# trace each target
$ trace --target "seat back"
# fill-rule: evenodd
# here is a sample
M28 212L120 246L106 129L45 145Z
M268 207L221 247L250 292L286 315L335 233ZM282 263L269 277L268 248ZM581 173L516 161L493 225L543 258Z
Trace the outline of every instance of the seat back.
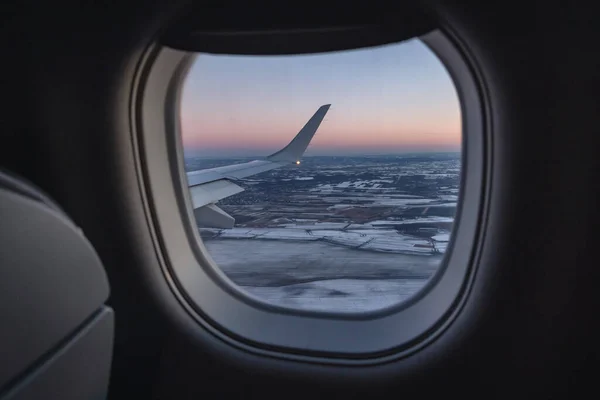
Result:
M49 197L29 182L6 171L0 171L0 400L15 399L105 399L107 394L113 342L114 319L112 310L104 304L109 294L108 280L98 255L83 233Z

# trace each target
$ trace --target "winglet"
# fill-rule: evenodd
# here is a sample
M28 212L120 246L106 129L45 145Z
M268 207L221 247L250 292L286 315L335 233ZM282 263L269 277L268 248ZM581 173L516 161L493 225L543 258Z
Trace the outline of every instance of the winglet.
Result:
M306 150L309 144L320 125L320 124L331 105L327 104L320 107L299 132L286 147L267 157L268 160L273 161L296 163L298 162Z

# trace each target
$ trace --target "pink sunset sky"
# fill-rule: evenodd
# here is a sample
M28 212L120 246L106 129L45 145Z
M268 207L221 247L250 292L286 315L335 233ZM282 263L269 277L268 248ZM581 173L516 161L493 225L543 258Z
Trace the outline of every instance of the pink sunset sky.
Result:
M418 39L375 48L323 54L292 56L232 56L198 55L184 84L181 106L182 137L186 155L211 157L234 156L266 156L287 144L322 103L332 105L305 155L329 155L390 154L407 152L448 151L460 151L461 135L461 121L459 101L451 78L437 57Z

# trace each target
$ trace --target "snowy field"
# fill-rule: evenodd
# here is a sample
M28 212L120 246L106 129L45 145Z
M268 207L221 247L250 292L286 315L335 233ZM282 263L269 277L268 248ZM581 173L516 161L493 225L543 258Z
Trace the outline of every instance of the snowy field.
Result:
M231 229L211 228L199 222L199 231L211 256L230 279L250 295L275 305L296 309L337 312L360 312L377 310L402 303L421 290L440 266L451 240L452 226L459 202L461 153L428 153L418 154L367 156L327 156L305 157L300 165L287 166L237 181L244 191L219 201L218 206L235 219L235 226ZM239 159L204 160L200 157L186 159L186 170L191 171L250 161Z
M215 239L204 242L211 256L228 277L245 291L269 303L295 309L342 312L360 312L377 310L403 302L419 291L437 270L442 260L442 255L413 255L385 253L353 249L315 241L293 241L245 239Z
M247 228L217 229L205 228L200 230L214 238L225 239L244 239L290 241L322 241L331 244L353 249L369 250L375 252L389 252L410 255L431 255L445 252L446 245L449 240L449 233L443 233L429 239L416 237L412 235L401 234L394 229L385 228L385 225L401 225L404 221L376 221L371 224L327 223L316 223L309 225L283 224L284 227L260 228Z

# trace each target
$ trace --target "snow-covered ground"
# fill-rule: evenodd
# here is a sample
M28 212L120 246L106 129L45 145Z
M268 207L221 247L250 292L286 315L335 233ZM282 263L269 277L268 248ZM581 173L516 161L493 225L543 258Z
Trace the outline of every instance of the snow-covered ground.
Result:
M243 289L249 293L268 303L290 308L315 311L356 312L377 310L396 305L406 300L419 291L426 281L417 279L409 280L372 280L350 279L333 279L306 283L289 285L278 287L262 287L244 286Z
M439 268L451 239L450 232L459 199L460 179L460 155L429 154L425 155L334 157L306 157L300 167L284 167L238 182L246 191L221 201L221 207L236 219L236 227L232 229L200 229L205 244L216 263L230 279L248 293L272 304L297 309L343 312L355 312L375 310L401 303L419 291ZM196 163L194 168L210 168L218 165ZM231 160L224 161L222 165L232 164Z
M321 224L317 223L313 225L299 225L287 224L282 228L252 228L212 229L202 229L210 232L216 237L223 239L242 239L292 241L323 241L335 245L358 249L369 250L375 252L389 252L403 254L428 255L436 254L441 251L434 245L437 239L432 240L398 233L395 229L343 229L350 224L325 223ZM443 235L444 239L439 241L447 242L447 238Z
M420 223L450 223L454 221L454 218L450 217L433 216L431 217L421 217L402 220L378 220L368 223L373 226L390 225L400 225Z
M214 261L225 274L245 291L266 302L285 307L313 310L341 312L361 312L381 309L404 301L419 291L439 267L443 258L441 255L423 256L364 251L332 245L319 241L256 240L248 239L231 240L215 239L206 241L205 245Z
M441 233L433 236L432 239L439 242L448 242L450 239L450 234L448 233Z

